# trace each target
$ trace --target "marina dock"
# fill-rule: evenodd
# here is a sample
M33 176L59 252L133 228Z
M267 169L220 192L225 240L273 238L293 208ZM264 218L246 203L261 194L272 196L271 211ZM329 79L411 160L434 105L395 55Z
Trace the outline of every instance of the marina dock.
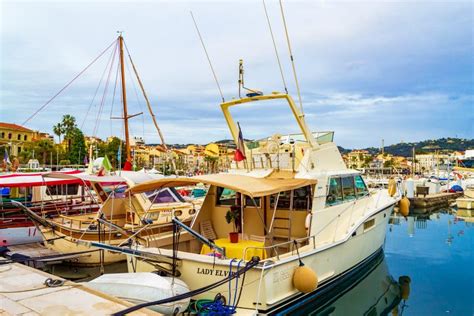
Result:
M449 206L449 203L453 201L458 197L462 196L462 193L438 193L434 194L430 194L423 196L416 196L412 198L409 198L410 202L410 206L413 208L420 209L432 208L436 207Z
M78 315L109 315L134 305L130 303L89 288L79 283L72 282L30 267L17 263L6 263L6 260L0 260L0 315L67 315L71 314ZM161 315L148 309L143 309L131 314L138 315Z

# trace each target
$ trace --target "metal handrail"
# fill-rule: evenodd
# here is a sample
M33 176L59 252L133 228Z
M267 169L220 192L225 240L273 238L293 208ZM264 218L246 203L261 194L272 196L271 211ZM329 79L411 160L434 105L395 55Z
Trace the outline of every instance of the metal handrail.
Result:
M352 201L351 205L348 205L346 209L345 209L337 216L332 219L316 233L314 234L317 235L320 233L325 229L337 219L341 217L340 216L348 210L351 209L353 209L353 207L359 198L356 198L356 199ZM370 196L372 192L368 191L367 193L360 197L363 197Z

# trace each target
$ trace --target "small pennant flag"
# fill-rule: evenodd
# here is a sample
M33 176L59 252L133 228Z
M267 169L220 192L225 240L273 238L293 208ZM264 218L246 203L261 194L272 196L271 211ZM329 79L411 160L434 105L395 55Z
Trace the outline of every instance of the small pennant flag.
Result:
M245 146L242 133L241 128L239 123L237 123L239 128L239 132L236 151L235 150L234 156L234 160L238 162L246 159L245 152Z
M112 170L112 166L106 154L102 162L102 165L107 172L108 172Z
M4 158L3 160L5 164L11 164L11 161L10 161L8 153L6 147L4 153Z
M123 170L126 171L130 171L132 170L132 166L131 162L127 159L124 164Z

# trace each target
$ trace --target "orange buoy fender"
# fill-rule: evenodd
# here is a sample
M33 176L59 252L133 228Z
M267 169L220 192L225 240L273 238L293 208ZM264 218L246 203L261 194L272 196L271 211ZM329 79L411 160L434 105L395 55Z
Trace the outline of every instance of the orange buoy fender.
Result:
M408 216L409 213L410 203L409 199L407 197L403 197L400 201L399 204L399 212L404 216Z
M309 293L313 291L317 288L318 283L318 279L316 273L310 268L303 265L296 268L293 275L293 284L296 289L301 292L305 293Z
M388 184L388 194L392 197L396 194L397 190L397 186L396 182L394 178L390 178Z
M407 300L409 297L410 291L410 287L411 279L407 276L400 276L399 278L399 282L401 290L401 295L402 299Z

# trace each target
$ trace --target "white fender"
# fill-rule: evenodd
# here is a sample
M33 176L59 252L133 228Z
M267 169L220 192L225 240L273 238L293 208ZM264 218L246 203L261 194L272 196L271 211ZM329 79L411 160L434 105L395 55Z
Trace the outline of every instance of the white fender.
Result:
M308 213L305 220L305 228L308 230L310 228L312 217L312 213Z

